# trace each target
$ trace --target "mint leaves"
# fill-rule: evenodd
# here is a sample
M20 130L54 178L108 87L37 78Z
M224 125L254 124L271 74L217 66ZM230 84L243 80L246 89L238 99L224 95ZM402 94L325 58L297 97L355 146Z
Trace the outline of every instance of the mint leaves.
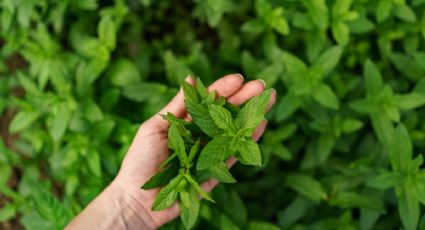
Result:
M158 187L162 187L153 204L152 210L156 211L163 210L178 202L181 212L181 219L187 229L192 228L198 218L200 203L198 196L214 203L213 199L201 188L200 184L209 179L213 178L225 183L232 183L236 182L223 161L234 155L243 165L261 166L262 160L260 149L258 145L251 137L255 130L264 119L267 105L272 91L267 90L258 96L254 97L240 108L227 103L223 97L217 97L215 92L208 92L203 83L198 78L195 87L185 82L183 86L186 107L193 121L189 122L177 118L171 113L161 116L171 124L168 133L168 144L171 153L167 160L160 166L159 172L143 185L141 189L150 189Z

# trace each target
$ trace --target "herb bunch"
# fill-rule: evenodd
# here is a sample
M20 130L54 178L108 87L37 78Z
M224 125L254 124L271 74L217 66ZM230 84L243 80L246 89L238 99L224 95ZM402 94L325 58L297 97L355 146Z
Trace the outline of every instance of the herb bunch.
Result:
M149 189L162 187L153 204L152 210L157 211L168 208L177 201L181 211L181 219L187 229L192 228L197 219L200 205L199 196L214 203L213 199L201 188L200 184L212 178L225 183L232 183L237 182L229 171L224 161L231 156L235 156L242 164L255 166L259 166L263 163L259 146L252 138L254 131L264 118L267 104L270 98L271 90L266 90L261 94L251 99L240 108L228 103L223 96L217 96L215 91L209 93L198 77L194 86L184 81L183 85L186 108L193 121L191 122L176 117L171 113L161 116L171 124L168 133L168 145L172 152L159 168L159 172L143 185L141 189Z

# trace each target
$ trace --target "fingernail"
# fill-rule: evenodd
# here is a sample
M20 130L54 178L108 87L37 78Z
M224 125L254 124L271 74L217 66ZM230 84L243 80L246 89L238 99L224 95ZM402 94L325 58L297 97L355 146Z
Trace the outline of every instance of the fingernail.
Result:
M260 79L257 80L260 81L263 85L264 88L266 88L266 84L264 80Z
M276 95L277 93L277 91L273 88L271 89L274 94Z
M186 77L185 80L186 82L190 82L189 81L192 77L190 75Z
M243 83L244 80L244 77L240 74L234 74L240 77Z

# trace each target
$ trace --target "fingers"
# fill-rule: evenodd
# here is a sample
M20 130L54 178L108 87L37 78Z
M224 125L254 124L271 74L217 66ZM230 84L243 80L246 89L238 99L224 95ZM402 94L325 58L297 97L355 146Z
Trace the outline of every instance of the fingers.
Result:
M262 81L258 80L254 80L249 82L242 86L242 88L235 94L229 98L228 97L228 102L231 103L235 105L240 105L244 103L251 98L260 94L265 89L265 85Z
M229 74L219 79L209 86L208 89L210 92L215 91L220 96L227 98L233 95L241 89L243 83L243 79L242 75L238 74Z
M264 132L266 128L267 122L267 120L263 120L259 125L255 131L252 136L253 140L258 141L260 139Z

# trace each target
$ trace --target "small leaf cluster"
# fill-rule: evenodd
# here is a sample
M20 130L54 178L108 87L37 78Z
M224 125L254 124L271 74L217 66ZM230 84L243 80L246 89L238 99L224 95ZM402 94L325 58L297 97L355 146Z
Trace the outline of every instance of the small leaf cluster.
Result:
M168 143L171 153L159 168L159 172L143 185L141 189L150 189L163 186L157 195L152 207L153 211L163 210L170 207L177 200L181 211L181 219L187 229L192 228L197 219L200 207L198 195L209 201L215 202L201 187L200 183L212 178L225 183L232 183L236 182L224 161L234 155L243 165L262 166L262 159L259 146L252 138L253 133L264 119L266 107L270 99L271 91L267 90L249 100L240 108L228 103L223 96L217 97L215 90L209 93L199 77L194 86L186 82L182 85L187 110L193 122L177 118L171 113L161 116L171 124L168 131Z

